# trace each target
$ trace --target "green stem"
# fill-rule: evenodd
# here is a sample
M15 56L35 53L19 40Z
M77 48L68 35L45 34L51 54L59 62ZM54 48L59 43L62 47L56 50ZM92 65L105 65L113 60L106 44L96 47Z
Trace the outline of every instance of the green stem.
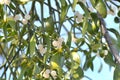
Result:
M42 2L41 4L41 16L42 28L42 34L43 34L45 34L45 30L44 23L44 6L43 8L44 4ZM45 44L45 39L44 35L43 36L43 44Z

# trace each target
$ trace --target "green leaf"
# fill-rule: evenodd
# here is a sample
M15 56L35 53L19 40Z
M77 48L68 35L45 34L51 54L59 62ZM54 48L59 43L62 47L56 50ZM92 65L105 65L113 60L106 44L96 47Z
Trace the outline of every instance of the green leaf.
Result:
M105 56L104 60L107 64L111 66L115 66L115 62L114 62L112 54L109 52L108 55Z
M88 22L86 17L84 20L82 31L83 37L87 31L88 26Z
M117 14L120 18L120 9L119 12Z
M103 65L101 62L98 72L100 73L102 71Z
M79 67L73 71L73 76L74 80L78 80L84 77L84 73L82 69L80 68L82 67Z
M35 35L33 35L30 41L30 54L33 54L35 52L35 48L36 42Z
M44 37L44 41L46 45L47 43L47 50L50 50L51 48L51 37L50 36L46 34L47 35L43 35Z
M64 3L65 6L62 6L61 10L60 21L61 26L65 20L68 10L70 6L69 7L65 1L65 5ZM63 1L65 0L60 0Z
M9 5L11 9L16 10L16 9L15 5L11 4Z
M50 36L46 34L45 36L44 34L44 42L47 46L47 51L50 51L51 47L51 37ZM44 62L45 64L47 60L48 60L51 55L52 54L46 53L44 56Z
M91 45L92 50L98 50L100 47L100 43L96 44Z
M35 64L34 67L34 71L33 69L34 75L39 74L40 71L40 67L39 66Z
M87 32L92 35L96 33L94 32L93 32L91 23L89 21L88 23Z
M62 6L66 6L66 1L64 0L60 0Z
M120 53L120 37L117 38L116 47L117 49Z
M97 14L95 13L90 13L91 16L95 23L97 22L98 19L99 21Z
M71 68L73 69L77 69L80 65L80 57L78 53L77 52L73 52L71 53L72 63Z
M27 70L27 68L25 67L23 68L22 69L19 76L17 80L23 80L23 77L25 73Z
M91 3L93 7L95 7L97 2L99 1L97 0L90 0Z
M51 16L47 18L45 24L45 29L47 33L51 35L52 34L54 33L54 24L52 16Z
M110 37L114 46L115 46L118 51L120 51L120 42L119 44L120 40L120 36L118 34L117 40L111 36Z
M120 36L119 32L115 29L113 28L108 28L110 29L106 29L108 30L113 33L114 33L117 38Z
M5 43L6 42L8 41L7 32L7 24L3 24L4 28L3 26L3 31L5 39Z
M96 8L96 10L100 13L103 18L105 18L107 15L107 9L105 3L104 4L103 0L99 0L99 1L95 8Z
M3 5L0 5L0 21L3 17L4 13L3 9L4 10L3 6L4 7Z
M100 14L104 19L107 15L107 9L105 3L104 4L103 0L90 0L92 5Z
M92 13L90 14L92 18L92 20L93 20L91 24L92 24L92 28L93 32L98 32L100 24L98 17L96 13Z
M79 1L77 4L79 4L81 8L85 11L85 15L87 19L90 15L89 14L88 8L83 4L83 3Z
M5 80L7 79L1 78L0 79L1 80Z
M79 64L80 64L80 57L78 53L76 52L72 52L71 54L72 60Z
M85 42L84 38L80 38L76 40L78 41L76 42L79 46L79 47L83 45Z
M118 31L116 29L110 28L111 29L107 29L110 31L115 34L115 35L117 39L117 40L111 36L110 39L111 37L112 42L118 50L119 52L120 50L120 42L119 44L120 39L120 35Z
M72 37L71 32L68 32L68 37L66 45L70 48L71 47L71 43Z
M114 73L113 80L120 80L120 65L118 63L115 68Z
M93 60L94 60L96 56L92 56L94 57L87 57L87 61L86 59L83 69L84 67L84 70L87 70L89 67L93 72L94 67L93 64Z
M115 23L120 23L120 18L119 17L115 17L114 19Z
M54 55L53 53L53 57L52 55L50 62L52 70L53 69L57 69L59 72L62 66L61 63L61 59L62 57L60 53L55 53Z
M72 10L74 11L77 3L78 1L79 0L74 0L72 6ZM64 1L65 0L63 0L63 1Z
M62 75L62 68L64 61L63 57L62 57L61 53L57 53L53 54L53 55L50 60L50 68L56 70L57 70L57 71L59 75L57 76L61 77ZM62 61L62 59L63 59L63 60Z
M93 60L94 60L96 56L95 56L91 58L89 62L88 60L88 65L93 72L94 67L93 64Z
M15 21L9 20L8 23L14 30L15 28Z

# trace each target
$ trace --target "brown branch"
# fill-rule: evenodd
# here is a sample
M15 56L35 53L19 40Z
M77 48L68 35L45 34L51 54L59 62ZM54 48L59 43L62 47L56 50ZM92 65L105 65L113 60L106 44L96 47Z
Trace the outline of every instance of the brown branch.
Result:
M107 43L112 55L114 56L116 61L120 64L120 58L118 50L116 49L111 39L106 27L105 22L100 14L98 12L98 17L100 20L101 27L102 33Z

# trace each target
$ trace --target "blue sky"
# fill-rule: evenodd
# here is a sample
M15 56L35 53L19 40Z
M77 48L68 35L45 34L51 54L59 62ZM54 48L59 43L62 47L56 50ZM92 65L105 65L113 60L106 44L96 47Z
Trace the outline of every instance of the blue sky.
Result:
M83 73L85 73L85 75L86 75L92 79L93 80L113 80L113 74L114 70L113 66L110 70L110 67L102 60L104 59L101 59L97 57L96 57L94 61L94 71L92 71L89 69ZM98 73L98 72L101 62L103 65L102 71ZM84 78L81 80L88 80L90 79Z

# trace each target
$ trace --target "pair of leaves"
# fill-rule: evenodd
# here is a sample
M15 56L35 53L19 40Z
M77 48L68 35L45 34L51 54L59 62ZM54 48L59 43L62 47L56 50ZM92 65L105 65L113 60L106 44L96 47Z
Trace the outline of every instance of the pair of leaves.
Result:
M87 61L86 59L84 66L84 70L87 70L89 67L93 72L94 67L93 64L93 60L94 60L96 56L92 56L94 57L87 57Z

